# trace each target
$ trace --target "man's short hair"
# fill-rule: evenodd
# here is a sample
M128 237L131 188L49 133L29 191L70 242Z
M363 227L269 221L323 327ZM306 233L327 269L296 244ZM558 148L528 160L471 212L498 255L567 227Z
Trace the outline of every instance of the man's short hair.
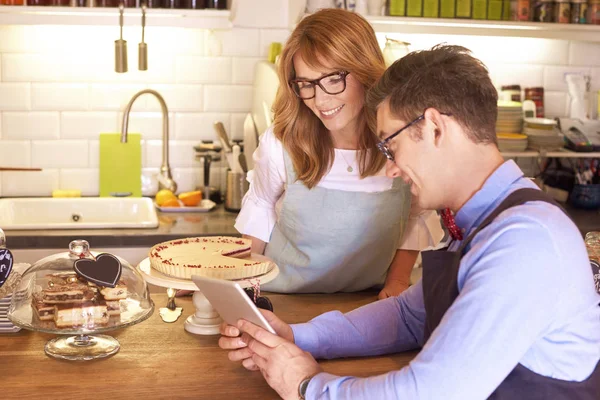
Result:
M470 50L460 46L446 45L436 45L430 50L412 52L392 64L370 90L367 98L368 106L375 108L388 99L391 112L395 117L408 122L418 117L428 108L434 108L443 113L450 113L462 127L469 138L476 143L497 143L495 128L497 116L497 91L492 83L487 69L482 62L472 56Z

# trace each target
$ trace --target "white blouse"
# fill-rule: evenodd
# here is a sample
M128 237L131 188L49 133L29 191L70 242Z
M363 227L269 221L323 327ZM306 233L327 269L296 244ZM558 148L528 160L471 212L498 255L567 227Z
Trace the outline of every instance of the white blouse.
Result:
M285 194L285 188L287 180L283 146L280 140L275 137L273 130L269 128L261 137L259 145L253 155L255 168L248 172L249 189L243 199L241 210L236 220L235 227L240 233L255 237L265 242L269 242L272 231L278 218L281 203ZM385 167L377 175L360 179L360 175L356 156L358 151L352 150L335 149L335 158L330 170L317 185L324 188L359 192L379 192L391 189L393 180L385 175ZM435 211L426 211L420 210L413 206L405 232L398 245L398 249L413 250L423 250L437 245L444 235L438 215ZM349 172L350 166L353 172Z

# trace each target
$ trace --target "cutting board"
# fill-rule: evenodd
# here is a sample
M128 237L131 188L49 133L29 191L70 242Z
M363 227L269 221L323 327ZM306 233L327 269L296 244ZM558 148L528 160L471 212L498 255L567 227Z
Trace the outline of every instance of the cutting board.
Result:
M128 133L128 143L120 143L121 133L101 133L99 141L99 175L100 197L119 196L124 196L141 197L141 179L142 167L141 134L137 133Z

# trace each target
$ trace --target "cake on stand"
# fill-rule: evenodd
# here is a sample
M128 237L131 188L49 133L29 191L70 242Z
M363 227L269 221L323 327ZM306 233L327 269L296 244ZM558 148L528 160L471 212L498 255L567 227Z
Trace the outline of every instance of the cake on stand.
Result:
M194 291L193 296L193 303L195 308L195 312L187 318L184 324L184 329L190 333L204 335L214 335L219 333L219 326L222 321L219 315L204 295L198 289L194 282L190 280L172 277L162 273L152 268L148 257L138 264L137 269L148 283L161 287ZM246 288L270 282L279 274L279 267L273 262L273 267L266 273L256 276L247 277L240 279L234 279L242 288ZM273 261L263 255L253 254L245 259L256 261Z

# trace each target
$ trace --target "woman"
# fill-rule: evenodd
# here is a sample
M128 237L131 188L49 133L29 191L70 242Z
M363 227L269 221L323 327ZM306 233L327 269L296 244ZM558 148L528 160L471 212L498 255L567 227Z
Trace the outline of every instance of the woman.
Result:
M249 175L250 187L235 225L239 232L252 239L253 252L263 254L273 259L280 268L279 277L263 286L263 290L281 292L321 292L356 291L385 284L379 298L397 295L408 287L411 271L420 249L431 245L441 237L441 229L435 213L428 213L438 230L431 234L426 227L426 215L413 212L410 220L411 189L400 179L387 178L384 171L385 159L377 150L376 119L374 111L364 108L366 91L385 70L384 60L373 30L365 20L357 14L337 9L324 9L303 19L292 33L279 59L278 73L280 82L274 105L274 125L263 135L254 156L255 168Z

